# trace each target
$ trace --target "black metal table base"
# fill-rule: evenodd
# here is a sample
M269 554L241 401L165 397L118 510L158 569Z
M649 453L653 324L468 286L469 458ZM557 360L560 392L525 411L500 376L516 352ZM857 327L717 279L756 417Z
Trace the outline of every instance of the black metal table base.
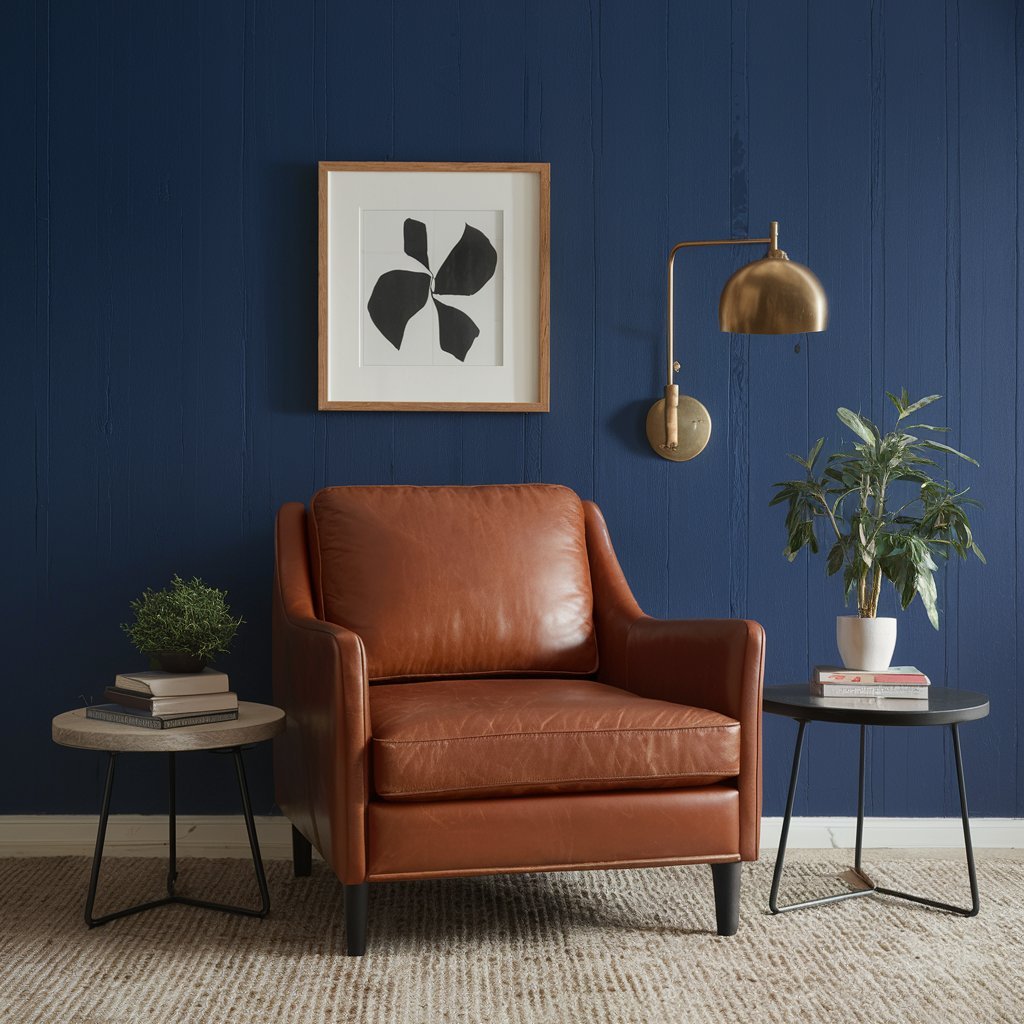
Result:
M860 747L857 824L853 874L864 887L852 891L786 905L779 905L778 896L783 872L807 721L800 719L785 814L769 899L769 909L773 915L870 895L887 895L966 917L976 917L980 908L979 891L970 828L960 741L957 723L951 723L967 864L971 895L971 907L963 907L884 887L875 885L862 869L862 858L865 806L866 725L860 725Z
M174 891L177 878L175 752L168 753L168 855L167 894L163 897L96 917L93 913L109 814L115 771L117 752L110 751L104 792L84 917L88 927L96 927L118 919L170 904L180 904L231 913L262 918L268 914L270 907L269 895L246 780L241 747L231 747L224 750L233 754L251 852L261 900L258 908L241 907L179 895Z

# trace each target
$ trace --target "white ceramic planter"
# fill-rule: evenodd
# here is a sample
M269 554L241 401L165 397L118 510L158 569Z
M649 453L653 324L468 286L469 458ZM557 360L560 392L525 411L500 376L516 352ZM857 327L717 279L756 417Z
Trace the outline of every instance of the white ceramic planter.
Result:
M897 619L892 617L872 618L862 618L858 616L837 616L836 629L837 643L844 666L849 669L859 669L867 671L881 671L890 667L897 636Z

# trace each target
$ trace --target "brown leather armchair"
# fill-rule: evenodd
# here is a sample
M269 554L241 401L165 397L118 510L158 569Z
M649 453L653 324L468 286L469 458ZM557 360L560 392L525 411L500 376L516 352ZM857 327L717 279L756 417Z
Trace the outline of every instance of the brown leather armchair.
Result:
M331 487L315 494L308 513L302 504L286 504L278 514L273 615L274 700L287 711L287 729L275 743L276 800L292 823L296 875L309 874L312 843L344 884L348 953L365 951L368 882L467 875L708 863L713 871L718 934L733 934L737 929L741 861L757 859L761 800L761 702L765 634L757 623L740 620L659 621L642 614L623 577L599 509L562 486L527 485L475 487Z

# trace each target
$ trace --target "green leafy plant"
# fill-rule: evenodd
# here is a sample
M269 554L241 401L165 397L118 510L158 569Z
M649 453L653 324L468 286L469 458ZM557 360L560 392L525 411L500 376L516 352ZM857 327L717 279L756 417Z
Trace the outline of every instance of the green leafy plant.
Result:
M828 457L825 470L819 475L815 468L825 441L820 437L806 458L790 455L806 472L805 478L777 483L771 505L787 503L786 528L788 541L784 554L791 563L804 546L818 554L820 530L831 540L825 566L829 576L842 572L846 600L855 592L860 617L875 618L883 577L892 581L904 610L919 594L933 628L939 627L935 573L939 562L954 553L964 560L972 553L984 562L984 556L975 543L968 518L968 508L980 504L948 483L934 480L927 469L939 466L932 455L949 454L978 466L976 460L929 436L922 438L917 432L939 433L949 428L920 423L903 425L905 420L942 397L934 394L911 403L905 388L899 396L886 392L898 414L895 429L884 435L872 421L844 407L837 410L838 419L858 437L843 450Z
M175 574L168 588L156 591L147 588L140 598L130 602L135 621L122 624L122 628L139 651L146 655L177 654L186 655L206 661L215 654L227 652L239 626L244 622L242 617L233 617L226 602L226 592L208 586L198 577L185 581Z

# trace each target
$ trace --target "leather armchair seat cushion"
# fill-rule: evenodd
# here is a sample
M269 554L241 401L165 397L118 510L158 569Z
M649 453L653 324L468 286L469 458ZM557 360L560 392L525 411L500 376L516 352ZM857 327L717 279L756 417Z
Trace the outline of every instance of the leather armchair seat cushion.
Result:
M377 797L394 802L604 790L671 788L708 785L738 775L740 766L740 724L733 719L713 711L647 698L592 680L557 678L431 680L369 687L374 787Z

